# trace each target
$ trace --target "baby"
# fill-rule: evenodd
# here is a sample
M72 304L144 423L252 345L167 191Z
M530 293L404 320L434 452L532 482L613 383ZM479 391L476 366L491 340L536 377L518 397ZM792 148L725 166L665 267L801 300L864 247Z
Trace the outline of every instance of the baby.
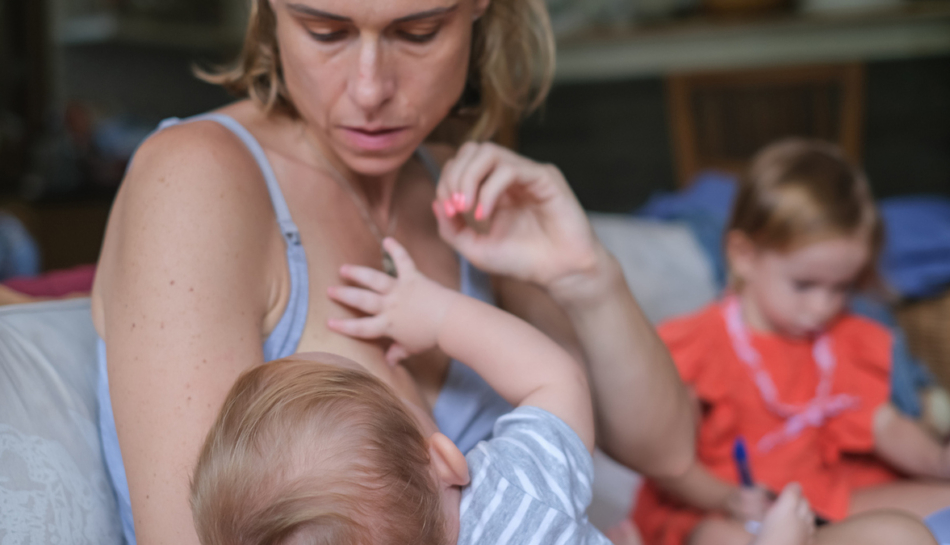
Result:
M330 296L369 315L364 318L330 321L331 329L359 338L388 337L394 341L386 357L390 362L437 346L448 355L467 363L517 409L496 421L493 438L476 446L467 456L440 432L429 414L403 399L354 361L330 354L299 355L262 365L245 373L233 386L201 452L192 483L192 507L198 535L204 545L326 543L338 544L610 543L588 521L584 512L591 500L593 429L592 404L584 370L561 347L519 318L439 285L419 273L407 252L391 238L384 242L398 269L398 279L369 268L345 266L341 274L360 287L335 288Z

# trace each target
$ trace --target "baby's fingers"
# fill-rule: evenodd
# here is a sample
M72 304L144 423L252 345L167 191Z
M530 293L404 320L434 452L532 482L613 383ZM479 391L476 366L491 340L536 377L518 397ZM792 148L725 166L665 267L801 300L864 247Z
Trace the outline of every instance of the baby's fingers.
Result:
M328 297L333 300L339 303L367 314L375 315L380 313L383 308L382 296L375 292L360 288L340 286L332 286L327 289Z
M345 279L363 287L381 294L386 294L391 290L395 283L395 279L387 274L376 269L363 266L351 265L343 265L340 269L340 276Z
M362 339L374 339L387 336L387 329L388 321L383 317L378 315L364 318L337 319L333 318L328 319L327 324L330 329L338 333L352 337Z
M397 342L393 342L388 349L385 355L385 360L390 366L394 366L404 359L408 358L410 355L407 349L398 343Z
M406 249L397 241L393 238L389 237L383 240L383 245L385 249L391 256L396 267L399 278L406 278L407 275L412 273L416 270L414 262Z

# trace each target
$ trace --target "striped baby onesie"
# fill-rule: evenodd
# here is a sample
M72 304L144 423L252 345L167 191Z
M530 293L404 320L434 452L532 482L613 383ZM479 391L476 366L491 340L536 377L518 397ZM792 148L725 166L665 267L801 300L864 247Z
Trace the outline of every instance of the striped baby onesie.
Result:
M592 457L576 433L560 419L548 412L535 407L520 407L496 421L492 439L478 444L466 457L472 481L461 492L459 545L489 544L562 545L611 544L587 519L586 510L591 500L593 472Z

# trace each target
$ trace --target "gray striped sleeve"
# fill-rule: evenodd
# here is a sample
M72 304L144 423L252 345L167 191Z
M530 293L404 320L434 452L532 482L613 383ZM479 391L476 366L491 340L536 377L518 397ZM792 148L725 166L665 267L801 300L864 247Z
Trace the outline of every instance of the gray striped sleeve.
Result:
M593 467L591 456L576 433L562 421L550 413L534 407L521 407L497 420L492 440L478 444L466 457L472 479L471 484L463 489L460 511L460 526L459 545L482 544L609 545L609 541L588 522L585 512L590 502Z

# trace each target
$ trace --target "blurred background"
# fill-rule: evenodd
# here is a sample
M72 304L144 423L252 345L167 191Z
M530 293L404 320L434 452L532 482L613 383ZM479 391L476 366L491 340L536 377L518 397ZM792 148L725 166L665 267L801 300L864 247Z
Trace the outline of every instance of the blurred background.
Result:
M706 168L734 172L761 145L791 133L834 140L865 165L878 197L923 193L950 195L950 0L549 0L559 51L557 82L545 108L524 122L511 124L500 139L531 157L556 163L570 180L584 205L594 211L627 212L642 206L654 193L682 188ZM129 156L145 135L165 116L183 117L212 109L231 100L222 90L199 81L190 74L193 63L218 63L231 59L241 45L247 0L0 0L0 203L36 241L35 268L48 270L95 262L108 209Z

